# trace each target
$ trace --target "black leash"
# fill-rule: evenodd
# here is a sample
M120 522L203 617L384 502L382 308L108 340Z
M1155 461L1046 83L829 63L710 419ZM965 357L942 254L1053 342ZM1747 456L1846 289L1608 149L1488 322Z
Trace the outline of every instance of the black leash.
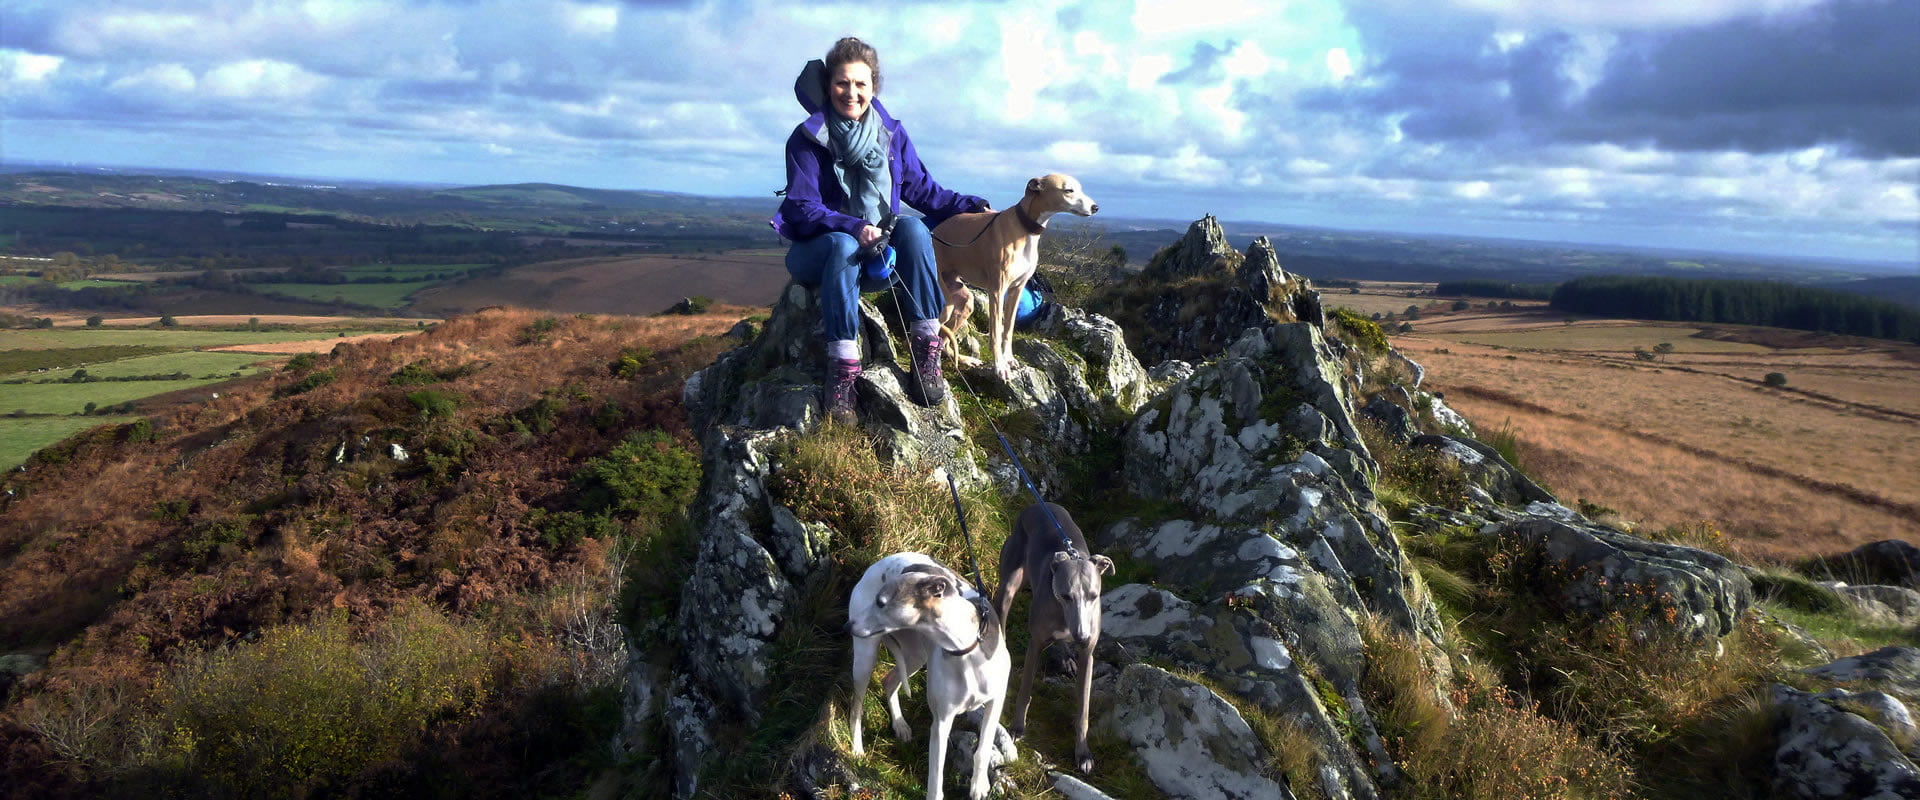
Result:
M974 583L980 595L984 597L988 594L983 581L966 521L965 513L957 489L957 485L950 470L947 476L956 512L966 545L968 559L972 570Z
M998 439L1005 453L1015 467L1024 485L1034 497L1059 538L1064 549L1074 557L1081 557L1072 540L1066 533L1022 463L1011 447L1009 442L990 416L985 416L986 420ZM967 538L968 556L973 565L976 585L985 593L984 586L981 582L977 561L974 561L973 548L953 476L949 470L948 477L963 534ZM893 284L908 295L910 302L917 302L905 280L899 280L897 273ZM961 370L956 369L955 374L959 376L969 393L976 397L980 397ZM907 323L906 317L898 302L898 297L889 292L903 325ZM976 241L992 223L991 219L976 237ZM1006 211L995 214L995 219ZM935 358L940 357L936 351Z
M984 234L998 219L1000 215L1005 214L1006 210L996 211L993 217L977 231L975 235L964 244L955 244L940 237L929 228L929 234L932 239L950 247L969 247L976 243Z

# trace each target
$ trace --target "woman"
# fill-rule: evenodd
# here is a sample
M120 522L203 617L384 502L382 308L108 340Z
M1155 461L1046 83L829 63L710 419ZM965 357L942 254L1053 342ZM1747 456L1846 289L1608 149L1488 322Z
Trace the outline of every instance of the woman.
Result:
M838 40L823 61L810 62L795 83L796 97L811 116L794 129L785 146L787 183L784 200L772 224L780 235L793 242L785 263L794 280L818 288L827 343L826 411L845 422L854 418L854 383L862 370L857 341L860 265L855 262L860 250L887 235L881 227L892 220L891 243L897 253L896 270L910 302L909 346L913 370L922 402L930 406L945 399L945 385L940 366L940 318L943 302L928 230L955 214L991 209L983 198L949 192L934 181L921 162L901 123L890 116L876 98L882 82L876 50L856 37ZM902 200L926 216L925 220L899 215Z

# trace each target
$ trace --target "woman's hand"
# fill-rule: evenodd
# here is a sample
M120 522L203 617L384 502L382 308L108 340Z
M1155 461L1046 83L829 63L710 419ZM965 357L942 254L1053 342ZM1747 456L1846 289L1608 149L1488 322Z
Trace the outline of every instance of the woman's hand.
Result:
M866 225L861 228L856 237L859 244L863 247L869 246L880 239L884 234L880 228L872 225Z

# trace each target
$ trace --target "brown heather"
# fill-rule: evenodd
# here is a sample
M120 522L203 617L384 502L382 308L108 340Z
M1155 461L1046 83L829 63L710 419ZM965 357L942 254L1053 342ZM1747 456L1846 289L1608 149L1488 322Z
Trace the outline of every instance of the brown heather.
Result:
M584 722L607 663L605 624L623 579L623 553L669 525L654 519L617 518L618 539L543 536L529 514L573 509L573 472L637 431L663 431L677 448L695 448L679 400L683 380L726 346L721 334L754 309L737 308L695 316L593 317L499 309L462 317L393 341L342 346L313 364L336 379L300 394L286 394L307 372L283 372L222 388L219 400L183 403L152 418L153 442L130 441L126 426L102 426L54 446L0 480L11 496L0 502L0 651L52 651L49 667L18 685L0 717L0 764L18 785L55 793L81 780L118 782L125 791L217 789L239 777L194 766L245 761L275 793L379 787L404 793L432 774L462 776L464 795L521 795L532 791L531 778L577 780L596 724ZM223 689L280 675L317 674L300 700L325 704L328 669L384 663L427 705L389 708L386 730L341 731L322 724L271 753L217 754L196 733L272 719L285 708L222 704ZM388 737L401 728L407 733L361 749L379 763L314 766L310 748L343 746L337 736ZM130 736L159 692L196 700L163 704L200 721L143 738ZM390 376L417 362L446 379L430 385L389 385ZM623 353L643 348L651 354L625 378L610 369ZM409 394L427 389L453 400L431 417ZM286 642L314 642L308 661L288 660ZM389 441L410 451L405 465L386 456ZM335 465L342 443L357 457Z

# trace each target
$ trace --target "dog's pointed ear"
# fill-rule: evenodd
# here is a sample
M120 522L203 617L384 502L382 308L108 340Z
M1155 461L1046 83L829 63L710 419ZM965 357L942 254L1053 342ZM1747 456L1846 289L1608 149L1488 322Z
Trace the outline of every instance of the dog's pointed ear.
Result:
M1040 178L1032 178L1027 185L1026 193L1029 194L1040 192L1042 183Z
M1112 574L1115 568L1113 561L1108 557L1101 555L1092 555L1091 560L1099 569L1101 573Z

